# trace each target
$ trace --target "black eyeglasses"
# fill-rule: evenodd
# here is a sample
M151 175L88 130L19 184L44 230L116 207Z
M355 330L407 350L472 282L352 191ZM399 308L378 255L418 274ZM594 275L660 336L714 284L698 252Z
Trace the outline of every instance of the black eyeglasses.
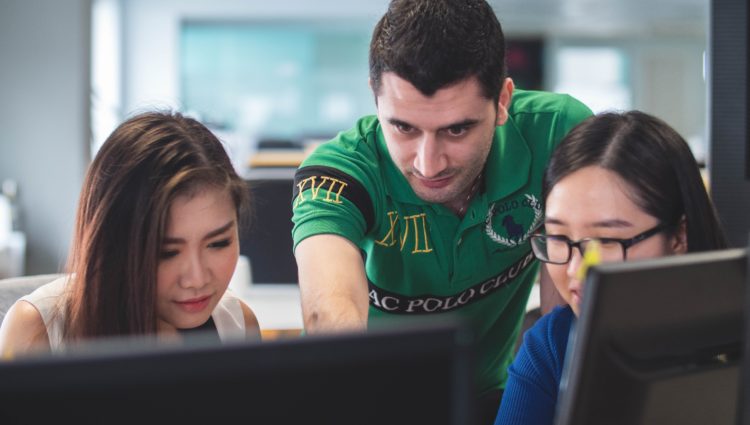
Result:
M544 262L559 265L568 263L571 259L573 247L577 248L583 257L588 245L592 241L598 241L602 261L608 262L613 261L623 261L627 259L627 249L636 244L669 228L671 226L664 224L660 224L629 239L609 238L586 238L576 241L571 241L568 237L560 235L545 235L539 234L530 236L530 241L534 254L539 260Z

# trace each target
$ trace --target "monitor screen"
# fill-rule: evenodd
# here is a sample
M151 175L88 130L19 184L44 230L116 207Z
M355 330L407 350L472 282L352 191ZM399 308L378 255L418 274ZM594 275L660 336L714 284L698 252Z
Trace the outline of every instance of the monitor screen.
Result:
M705 74L710 78L709 93L709 158L708 171L712 197L732 247L743 247L746 243L745 238L750 230L750 148L750 29L750 2L746 0L710 0L710 33L707 57L711 60Z
M450 424L455 425L471 423L473 397L471 383L471 340L460 327L449 324L376 330L367 333L301 337L297 339L215 345L200 339L178 346L156 346L141 340L119 340L100 342L66 354L23 358L0 363L0 423L48 424L52 423L117 424L150 423L226 424L235 423L260 424Z
M745 318L745 329L744 336L745 338L743 348L742 382L740 390L740 398L742 407L739 412L740 416L740 420L737 424L750 425L750 314L746 313L750 311L750 237L749 237L747 267L745 302L746 311Z
M240 235L240 252L249 258L252 284L296 284L298 281L296 261L293 253L292 226L292 198L294 182L294 169L258 169L246 176L250 194L250 222Z
M735 425L737 416L740 368L747 261L745 249L734 249L596 266L588 273L581 315L572 329L565 362L555 423L559 425L617 424L640 425L700 424Z

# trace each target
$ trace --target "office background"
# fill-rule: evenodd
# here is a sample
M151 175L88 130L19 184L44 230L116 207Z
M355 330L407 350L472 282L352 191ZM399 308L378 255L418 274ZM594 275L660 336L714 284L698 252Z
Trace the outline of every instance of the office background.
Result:
M367 84L366 49L372 27L387 5L387 0L280 0L272 3L231 0L0 0L0 162L0 178L18 181L22 229L28 237L26 274L56 272L63 265L70 238L78 194L88 160L117 122L137 111L153 108L175 108L194 114L211 125L227 144L239 168L263 139L303 141L323 138L351 126L358 115L375 111ZM698 157L705 160L708 150L706 57L711 0L491 0L510 42L518 43L517 66L530 65L523 60L540 59L542 89L571 92L597 110L638 108L665 118L687 138Z

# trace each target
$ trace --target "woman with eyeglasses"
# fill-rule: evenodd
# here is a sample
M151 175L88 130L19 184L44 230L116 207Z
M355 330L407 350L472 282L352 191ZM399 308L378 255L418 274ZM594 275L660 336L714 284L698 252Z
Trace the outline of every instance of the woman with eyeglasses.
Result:
M660 119L638 111L621 113L604 113L591 117L572 129L553 154L545 173L543 191L545 218L543 229L531 238L532 249L539 260L544 262L557 290L568 305L558 307L543 317L524 335L523 344L508 371L509 377L495 424L552 424L571 323L580 312L584 283L578 276L583 254L596 242L602 262L617 262L726 248L727 242L703 183L697 164L686 142L677 132Z

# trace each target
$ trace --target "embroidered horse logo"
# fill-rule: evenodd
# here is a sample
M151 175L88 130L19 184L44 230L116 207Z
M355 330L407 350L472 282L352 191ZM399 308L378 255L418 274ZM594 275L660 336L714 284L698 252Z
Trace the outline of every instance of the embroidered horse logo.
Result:
M520 202L523 207L532 209L534 216L532 222L525 232L522 224L516 223L513 217L509 214L503 216L501 224L505 229L508 237L505 237L495 232L493 228L493 222L492 220L495 215L495 210L496 204L491 204L485 219L485 233L492 241L509 248L515 248L526 241L540 224L543 218L543 213L541 204L533 194L525 194L524 199Z
M516 223L511 215L505 215L502 220L502 224L505 228L507 233L510 238L515 240L520 238L524 235L524 231L521 225Z

